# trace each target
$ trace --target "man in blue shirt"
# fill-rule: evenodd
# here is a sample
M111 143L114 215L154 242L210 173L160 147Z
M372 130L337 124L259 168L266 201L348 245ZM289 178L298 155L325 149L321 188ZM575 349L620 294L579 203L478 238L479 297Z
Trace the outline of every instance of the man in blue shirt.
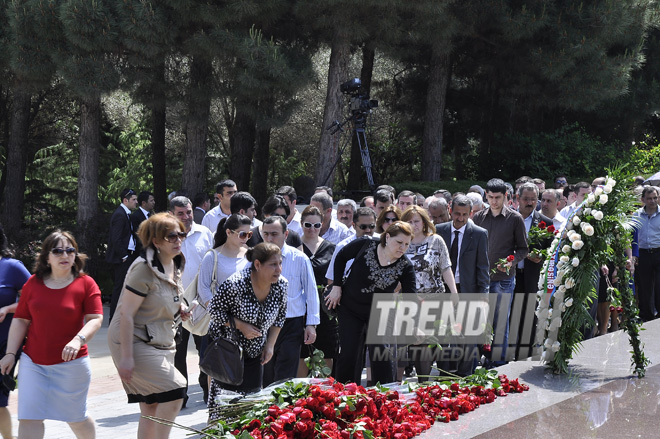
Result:
M643 189L641 197L644 207L640 208L635 214L639 221L638 238L639 254L636 273L637 275L640 316L645 322L655 318L655 312L660 310L660 213L658 207L658 188L654 186L648 186Z
M286 220L278 216L272 216L265 219L262 226L263 241L276 244L282 250L282 274L288 281L286 320L280 332L275 345L273 358L264 367L264 374L263 383L264 387L276 381L296 377L302 344L313 344L316 339L316 327L320 322L320 308L315 278L310 260L302 251L287 245L285 241L288 235Z

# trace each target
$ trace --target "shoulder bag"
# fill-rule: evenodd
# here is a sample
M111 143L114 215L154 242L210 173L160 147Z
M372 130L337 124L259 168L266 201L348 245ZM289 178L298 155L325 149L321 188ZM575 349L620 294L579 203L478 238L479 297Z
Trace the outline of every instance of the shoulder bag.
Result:
M186 305L190 308L193 304L196 305L189 319L182 323L184 328L193 334L202 336L207 334L210 322L210 315L198 293L198 284L199 270L194 279L184 292L182 299ZM210 288L213 294L217 288L217 252L211 248L214 255L213 273Z
M244 363L243 352L242 348L239 343L233 316L229 315L229 320L231 331L231 336L227 337L219 336L211 343L207 347L199 365L201 371L216 380L222 383L235 386L242 384L243 380Z

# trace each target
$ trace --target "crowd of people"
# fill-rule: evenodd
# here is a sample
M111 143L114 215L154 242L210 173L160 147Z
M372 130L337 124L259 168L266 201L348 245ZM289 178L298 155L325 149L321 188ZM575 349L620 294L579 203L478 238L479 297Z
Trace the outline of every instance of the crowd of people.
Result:
M199 382L209 409L217 406L216 396L226 391L249 393L281 380L307 376L308 366L304 360L320 350L326 366L337 380L359 382L366 366L369 384L391 382L413 372L421 382L431 378L434 352L447 346L416 345L418 357L400 358L377 355L392 346L365 343L374 294L446 294L456 304L465 293L488 295L497 301L492 326L497 332L492 346L477 346L485 364L492 367L530 356L534 341L511 329L525 315L511 315L513 300L521 300L524 311L535 298L542 261L535 250L547 247L550 241L528 241L530 229L544 223L561 232L585 196L605 181L601 178L569 185L565 176L557 176L549 189L543 180L521 177L512 185L497 178L455 194L441 189L427 197L407 190L397 193L387 184L359 201L340 199L335 205L331 188L318 186L307 207L299 212L297 192L290 186L281 187L259 208L254 198L229 179L217 184L212 208L211 197L198 193L192 200L181 192L171 194L168 212L154 213L153 194L125 189L110 222L106 260L112 269L114 285L110 302L109 348L130 403L139 403L141 414L173 421L188 399L186 357L191 333L180 324L200 313L211 315L207 334L192 336L201 359L214 338L235 335L243 350L243 381L237 386L199 374ZM57 230L45 239L31 277L23 265L12 258L0 229L0 278L1 282L0 335L5 341L0 371L11 376L19 355L19 437L44 437L43 419L66 420L78 438L94 437L94 421L87 415L86 398L91 376L86 345L102 324L101 292L95 282L82 271L85 259L71 234ZM660 220L657 187L640 184L635 190L642 205L633 215L639 218L628 268L635 273L641 318L651 321L660 309ZM592 312L599 326L586 337L618 329L618 315L611 315L607 295L601 295ZM138 438L168 438L170 426L140 417ZM11 419L6 409L8 388L0 390L0 435L11 438ZM472 357L436 365L463 375L471 374L478 362ZM192 283L199 296L193 304L181 300ZM65 397L70 405L52 402ZM603 267L604 277L613 271Z

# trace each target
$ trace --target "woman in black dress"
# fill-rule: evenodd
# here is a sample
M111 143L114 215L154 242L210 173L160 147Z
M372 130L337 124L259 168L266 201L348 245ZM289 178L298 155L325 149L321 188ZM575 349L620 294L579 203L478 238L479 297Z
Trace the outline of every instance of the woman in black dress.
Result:
M323 214L316 206L307 206L301 214L301 225L303 230L302 241L303 252L308 256L312 265L319 294L319 300L322 300L322 293L327 282L325 275L335 250L335 245L319 236L320 231L323 220ZM306 377L309 371L303 359L311 356L315 348L321 350L324 354L324 358L327 366L332 370L333 359L337 356L338 346L338 331L336 319L330 319L325 312L320 312L320 323L316 329L317 338L313 345L303 345L301 350L298 377Z
M365 345L365 338L374 294L383 293L393 294L400 282L402 293L416 293L415 271L409 259L405 256L413 234L411 226L407 223L396 221L388 227L379 239L359 239L348 244L336 255L334 269L334 285L331 292L326 299L327 306L332 309L339 305L338 309L340 352L336 367L336 379L341 382L360 382L362 366L361 358ZM393 365L392 358L387 358L387 346L379 345L369 345L373 382L388 383L394 380ZM346 262L354 258L349 276L343 279Z

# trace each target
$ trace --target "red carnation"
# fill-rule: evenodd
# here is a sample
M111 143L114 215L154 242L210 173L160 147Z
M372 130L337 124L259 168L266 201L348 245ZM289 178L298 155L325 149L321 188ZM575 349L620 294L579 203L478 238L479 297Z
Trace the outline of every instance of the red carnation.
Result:
M515 258L514 255L510 255L506 258L507 262L513 262Z
M538 223L538 227L541 229L545 229L547 226L547 224L543 221L541 221Z
M547 227L547 231L551 233L555 233L555 229L554 225L551 225Z

